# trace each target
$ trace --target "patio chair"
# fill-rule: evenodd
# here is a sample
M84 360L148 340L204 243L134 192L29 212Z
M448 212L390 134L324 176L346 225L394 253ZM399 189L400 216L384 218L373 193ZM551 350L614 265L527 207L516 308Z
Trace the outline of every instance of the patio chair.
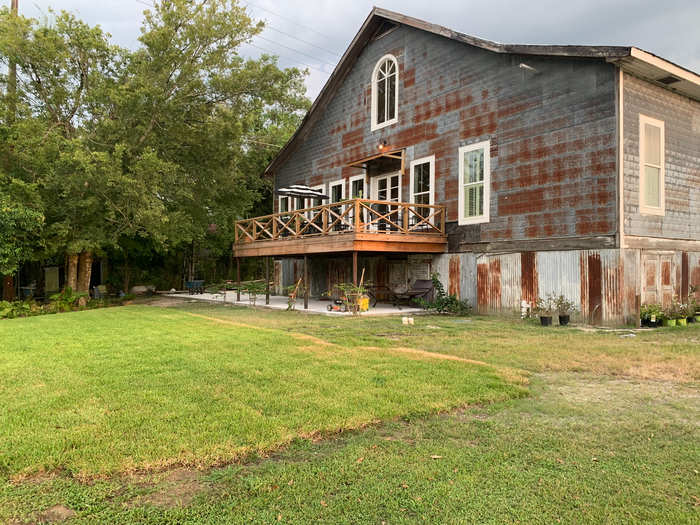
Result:
M392 301L393 306L401 309L401 304L410 305L411 302L418 298L422 298L429 301L432 300L433 290L434 289L432 280L428 279L417 279L409 289L403 292L393 292Z

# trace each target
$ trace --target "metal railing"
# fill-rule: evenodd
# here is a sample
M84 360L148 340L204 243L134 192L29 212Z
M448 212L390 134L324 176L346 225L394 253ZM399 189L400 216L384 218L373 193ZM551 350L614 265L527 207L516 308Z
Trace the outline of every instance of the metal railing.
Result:
M296 239L314 236L350 233L420 234L445 235L446 206L363 199L354 199L345 201L236 221L235 229L235 244L269 240Z

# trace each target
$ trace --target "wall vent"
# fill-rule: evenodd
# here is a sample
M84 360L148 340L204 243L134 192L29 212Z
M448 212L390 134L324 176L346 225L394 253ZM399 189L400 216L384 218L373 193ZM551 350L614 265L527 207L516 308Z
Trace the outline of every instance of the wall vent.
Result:
M680 79L672 75L670 75L657 79L658 80L656 81L665 85L669 85L680 81Z

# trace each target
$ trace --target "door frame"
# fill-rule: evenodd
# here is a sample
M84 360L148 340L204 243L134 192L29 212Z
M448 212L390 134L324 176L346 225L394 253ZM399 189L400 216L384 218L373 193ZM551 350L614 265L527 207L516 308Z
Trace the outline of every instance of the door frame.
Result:
M392 172L388 172L370 177L371 184L370 185L370 192L372 200L380 200L378 197L378 181L383 179L387 179L387 188L390 189L389 183L389 179L394 176L398 176L398 193L397 202L402 202L402 172L400 170ZM389 198L385 200L392 200Z

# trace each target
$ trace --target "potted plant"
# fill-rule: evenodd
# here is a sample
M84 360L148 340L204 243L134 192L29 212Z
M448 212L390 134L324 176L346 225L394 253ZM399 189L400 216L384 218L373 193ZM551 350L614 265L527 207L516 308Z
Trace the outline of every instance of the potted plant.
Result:
M535 313L539 316L540 320L541 326L552 326L552 318L553 314L556 310L556 305L554 300L552 296L548 294L547 298L538 298L536 302L535 309Z
M697 302L696 296L697 292L700 287L691 285L690 290L688 306L688 316L687 320L690 323L700 322L700 303Z
M646 304L641 307L640 318L642 326L646 326L652 328L660 326L664 317L663 312L661 305L657 304Z
M568 325L570 321L570 317L572 313L576 311L574 303L566 299L566 296L561 295L555 299L555 304L558 315L559 321L559 325L564 326Z
M663 326L668 327L672 327L677 326L677 321L681 315L679 309L679 303L674 299L668 306L664 308L664 312Z
M683 326L683 327L687 326L687 319L690 314L690 310L688 304L679 304L677 308L678 314L677 320L676 322L677 326Z

